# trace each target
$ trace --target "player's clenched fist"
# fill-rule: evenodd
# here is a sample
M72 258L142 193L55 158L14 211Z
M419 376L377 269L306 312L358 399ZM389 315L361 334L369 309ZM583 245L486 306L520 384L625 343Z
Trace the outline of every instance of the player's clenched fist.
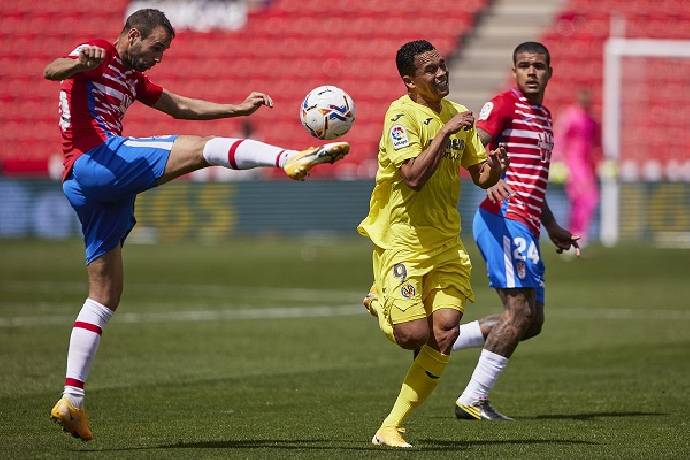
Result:
M102 48L94 46L83 46L79 51L79 59L80 67L85 71L92 70L98 67L103 61L105 57L105 50Z
M471 111L466 111L457 114L447 122L445 126L451 135L460 131L468 131L473 128L474 122L474 117Z
M502 146L498 148L489 152L487 162L493 170L502 173L506 172L510 163L509 157L506 151Z
M487 156L487 164L491 169L493 174L500 176L507 171L510 161L509 157L504 147L501 147L489 152ZM486 189L487 196L491 202L497 203L513 195L513 190L503 179L499 179L495 185Z

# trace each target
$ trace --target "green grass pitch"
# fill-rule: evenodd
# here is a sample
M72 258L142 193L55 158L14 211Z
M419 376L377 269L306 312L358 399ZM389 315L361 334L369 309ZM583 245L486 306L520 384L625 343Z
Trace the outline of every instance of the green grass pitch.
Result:
M389 344L359 303L370 284L370 249L363 239L314 238L308 239L246 239L209 247L193 243L125 246L126 286L120 309L106 329L87 388L94 442L82 443L67 436L49 421L48 413L61 391L70 326L86 294L81 242L0 241L0 457L221 458L578 458L690 458L690 268L690 251L626 245L613 249L592 247L581 260L567 261L555 255L547 242L543 244L548 279L546 323L542 335L520 346L492 394L493 403L517 422L499 423L456 421L452 411L453 400L469 378L479 350L456 352L434 395L406 421L407 438L416 448L403 452L369 445L370 438L392 405L412 355ZM499 310L496 295L486 286L483 261L470 246L475 267L473 280L478 300L466 310L466 320Z

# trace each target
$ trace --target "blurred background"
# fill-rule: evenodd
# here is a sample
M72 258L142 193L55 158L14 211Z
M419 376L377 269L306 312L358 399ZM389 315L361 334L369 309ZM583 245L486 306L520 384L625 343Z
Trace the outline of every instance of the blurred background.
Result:
M178 33L162 64L150 71L150 78L176 93L223 102L239 102L252 90L268 92L276 103L273 110L262 109L249 118L201 122L177 121L137 103L125 117L125 135L140 136L177 133L249 137L296 149L315 143L299 124L299 103L312 87L327 84L343 87L357 104L357 122L344 138L352 144L351 154L336 165L317 168L308 182L291 184L276 171L233 172L213 167L139 197L134 241L221 240L240 234L300 234L306 231L354 235L354 227L365 214L376 168L377 146L387 105L405 92L394 64L395 51L407 40L428 39L450 60L451 98L477 112L494 94L510 87L512 50L521 41L540 40L549 48L555 73L544 99L558 127L585 92L587 96L587 112L598 129L590 132L592 166L600 187L584 206L566 191L571 164L557 141L548 199L560 222L567 226L576 218L591 241L614 245L622 241L642 241L661 246L690 246L690 8L685 0L427 0L422 4L409 0L252 0L179 0L94 2L87 0L37 0L30 2L3 2L0 6L0 60L3 70L0 88L0 238L71 238L79 236L78 224L57 182L63 167L57 118L58 84L42 79L42 68L55 57L63 56L87 38L115 39L129 13L145 6L165 11ZM467 227L483 191L466 185L460 209ZM572 216L582 206L593 208L590 216Z

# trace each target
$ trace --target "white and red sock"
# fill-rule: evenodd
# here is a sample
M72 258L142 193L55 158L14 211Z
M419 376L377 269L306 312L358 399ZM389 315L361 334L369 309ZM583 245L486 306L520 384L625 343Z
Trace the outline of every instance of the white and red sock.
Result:
M114 313L109 308L91 299L87 299L79 313L72 330L69 347L64 390L63 394L78 408L82 406L84 395L84 386L97 351L103 328Z
M224 166L231 169L240 170L252 169L256 167L283 167L288 158L298 151L279 148L266 143L249 139L221 138L214 138L206 142L203 151L204 158L209 164Z

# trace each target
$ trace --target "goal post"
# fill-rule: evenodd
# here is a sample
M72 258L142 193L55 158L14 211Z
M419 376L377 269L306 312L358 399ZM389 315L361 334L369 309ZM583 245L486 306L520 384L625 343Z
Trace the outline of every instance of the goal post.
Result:
M601 172L601 214L600 237L602 244L612 246L621 240L622 226L630 224L627 219L636 219L634 225L641 228L645 226L649 217L649 200L657 185L667 185L661 194L678 207L668 206L669 202L661 198L657 200L674 223L667 233L660 225L652 229L648 227L638 232L644 238L650 237L655 240L667 238L690 242L690 191L687 183L690 179L690 78L690 41L646 39L631 39L615 37L608 40L604 46L603 86L602 91L602 141L607 162ZM637 186L633 194L644 203L633 212L625 213L622 204L632 209L627 192ZM657 125L659 114L674 120L672 126ZM656 143L646 144L644 138L652 138Z

